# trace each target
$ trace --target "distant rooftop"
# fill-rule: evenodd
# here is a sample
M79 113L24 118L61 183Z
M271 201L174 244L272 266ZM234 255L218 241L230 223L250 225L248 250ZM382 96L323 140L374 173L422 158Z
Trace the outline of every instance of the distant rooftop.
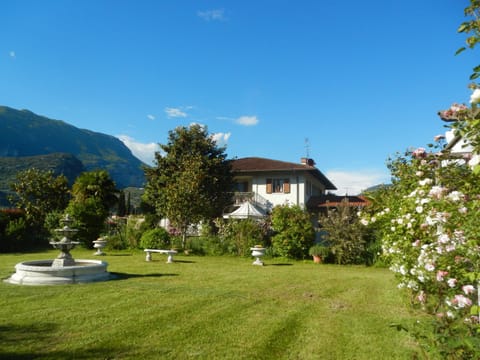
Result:
M324 195L313 196L308 200L307 207L310 208L317 208L336 207L340 206L345 205L353 207L362 207L368 205L369 201L365 197L361 196L343 195L344 196L332 194L326 194Z

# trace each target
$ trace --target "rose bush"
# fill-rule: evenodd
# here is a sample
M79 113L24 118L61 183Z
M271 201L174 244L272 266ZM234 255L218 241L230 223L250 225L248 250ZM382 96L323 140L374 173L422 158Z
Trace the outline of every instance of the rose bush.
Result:
M449 109L438 112L441 119L449 123L454 139L448 144L442 144L444 136L436 136L435 151L418 148L390 162L389 166L393 178L391 188L377 198L369 213L363 215L362 224L375 229L375 234L381 238L383 255L399 280L399 287L409 292L412 304L423 310L425 315L414 326L409 328L425 351L426 358L443 359L480 359L480 343L479 308L480 232L478 221L480 213L480 110L480 87L474 83L468 86L472 89L469 105L454 103ZM480 40L480 0L470 0L470 4L464 10L464 15L470 18L459 26L458 32L467 35L466 45L458 50L457 54L467 49L474 49ZM470 80L480 78L480 65L473 68ZM384 204L383 209L378 210L380 202Z
M480 357L479 326L479 295L478 291L480 263L480 230L478 223L480 212L480 192L475 151L473 156L463 157L452 153L447 145L443 144L443 136L436 136L437 144L431 146L435 151L428 151L424 148L418 148L393 161L390 166L394 178L391 191L394 195L386 198L385 207L379 212L362 214L362 224L380 229L384 257L399 280L399 287L408 290L412 304L426 313L430 318L430 326L411 329L431 356L443 358L466 359ZM474 144L479 133L476 117L471 117L477 109L455 104L451 108L438 114L443 118L456 122L451 126L464 136L470 144Z

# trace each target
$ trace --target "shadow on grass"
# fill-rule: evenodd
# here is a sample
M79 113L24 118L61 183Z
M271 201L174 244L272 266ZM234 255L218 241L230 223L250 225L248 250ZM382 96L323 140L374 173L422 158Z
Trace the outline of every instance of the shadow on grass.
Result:
M181 260L175 259L174 262L177 263L196 263L195 261L187 260Z
M271 264L265 264L265 266L293 266L293 264L289 263L275 263Z
M39 323L33 324L31 323L27 325L10 324L0 325L0 342L3 346L0 350L0 359L18 360L49 359L70 359L74 357L76 359L112 359L114 355L123 352L128 352L129 348L124 348L104 346L82 350L76 349L72 355L72 351L53 350L49 351L49 347L44 344L54 343L58 343L59 336L56 325L52 323Z
M168 273L159 273L139 274L120 273L118 272L110 272L111 276L110 280L108 281L112 281L125 280L133 278L140 278L159 277L157 278L163 277L167 277L178 276L178 274Z
M166 259L152 259L148 261L144 261L147 263L158 263L158 262L162 263L166 263L168 262L164 260ZM189 260L180 260L176 258L173 261L173 263L196 263L195 261Z
M17 344L30 340L34 337L38 341L44 342L49 338L51 333L55 330L55 324L51 323L45 323L41 324L30 324L27 326L21 326L14 324L8 324L0 326L0 342L4 345L13 345ZM2 351L0 353L0 359L4 359Z

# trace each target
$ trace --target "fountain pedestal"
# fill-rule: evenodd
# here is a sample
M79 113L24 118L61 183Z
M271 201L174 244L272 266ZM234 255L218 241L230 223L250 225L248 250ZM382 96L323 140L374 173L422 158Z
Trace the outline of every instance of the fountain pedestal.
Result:
M74 266L75 264L75 260L73 259L70 254L67 255L70 255L69 257L65 256L66 257L58 257L53 261L51 266L53 267L57 267Z
M61 221L65 224L63 228L54 230L57 232L62 234L63 238L59 241L55 241L49 242L53 247L61 251L57 257L52 263L52 267L75 266L75 261L71 255L70 252L79 242L69 240L69 236L76 233L78 230L70 228L69 225L72 221L68 215Z

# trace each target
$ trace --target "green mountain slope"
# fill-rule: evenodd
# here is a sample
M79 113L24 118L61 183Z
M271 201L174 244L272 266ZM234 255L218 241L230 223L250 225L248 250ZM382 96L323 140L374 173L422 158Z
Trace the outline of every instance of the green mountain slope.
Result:
M33 113L27 110L18 110L0 105L0 157L15 158L36 156L57 153L63 153L72 154L81 161L86 170L104 169L108 171L118 188L133 187L142 187L144 183L144 173L142 169L143 163L133 155L129 149L118 139L113 136L77 128L63 121L50 119Z
M0 190L10 188L10 184L16 180L16 175L18 172L26 170L30 168L35 168L44 171L53 171L55 176L61 175L65 175L69 181L70 185L72 185L77 176L86 170L81 161L71 154L57 153L52 154L24 157L0 157Z

